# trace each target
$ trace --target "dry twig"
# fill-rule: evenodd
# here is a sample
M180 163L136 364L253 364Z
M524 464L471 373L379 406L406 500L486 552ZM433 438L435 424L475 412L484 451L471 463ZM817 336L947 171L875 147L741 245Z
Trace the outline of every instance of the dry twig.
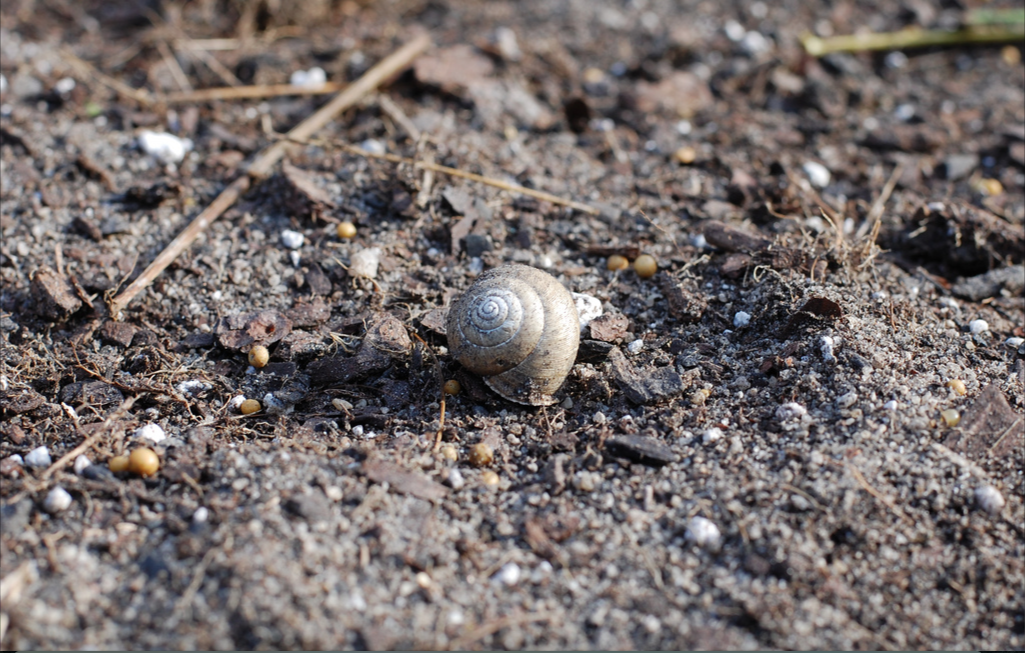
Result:
M261 181L288 150L290 142L282 140L265 149L249 166L246 173L235 180L175 238L129 286L112 300L110 309L116 320L123 309L187 248L255 182ZM430 37L426 34L421 34L367 71L362 77L343 91L331 101L288 133L288 138L301 141L307 139L330 122L339 114L407 66L430 45Z
M174 93L161 96L160 100L168 104L188 104L216 100L249 99L263 98L292 95L316 95L327 94L343 90L347 85L329 82L317 87L296 86L291 84L263 84L259 85L218 87L195 90L190 92Z

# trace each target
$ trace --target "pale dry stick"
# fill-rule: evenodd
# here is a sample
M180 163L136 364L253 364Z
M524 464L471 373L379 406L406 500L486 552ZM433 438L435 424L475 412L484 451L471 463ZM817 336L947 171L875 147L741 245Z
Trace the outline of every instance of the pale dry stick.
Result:
M870 494L884 504L895 514L911 527L915 522L893 503L893 501L884 495L871 485L857 467L848 463L846 466L852 473L861 486Z
M205 50L201 49L195 49L190 52L198 57L205 65L226 83L230 87L241 87L243 84L236 75Z
M347 85L333 82L329 82L319 87L308 87L289 84L267 84L244 86L234 86L209 88L180 93L171 93L160 97L160 100L168 104L194 103L217 100L256 99L284 96L320 95L344 90Z
M92 65L76 56L68 48L62 48L61 52L64 59L81 78L83 82L94 80L110 88L120 95L127 98L132 99L147 107L151 106L156 103L149 93L140 89L134 89L120 81L110 77L101 72Z
M116 410L111 413L97 429L93 435L86 438L83 442L60 458L44 471L41 477L44 481L72 460L89 449L95 442L108 433L108 429L115 420L119 419L127 413L135 403L136 397L130 397L121 404Z
M541 614L536 613L523 615L512 615L500 618L480 626L468 633L452 641L448 650L466 650L467 646L504 628L539 621L549 621L553 619L553 615L548 613Z
M298 139L283 134L281 142L292 142L304 144L336 147L354 155L384 160L394 163L406 164L417 168L439 172L477 182L511 192L522 194L555 204L568 207L592 215L598 215L600 211L592 206L557 196L546 192L528 188L497 179L463 171L458 169L424 161L420 161L396 155L372 153L342 141L318 139Z
M421 136L421 132L413 123L403 110L386 94L380 94L376 97L382 110L397 124L405 131L412 141L416 142L420 140Z
M879 195L875 200L870 208L869 214L856 233L855 239L860 240L868 233L870 229L877 234L878 230L877 224L881 219L885 205L892 193L900 177L904 171L904 163L898 163Z
M234 181L176 237L130 285L112 300L110 308L111 314L117 319L123 309L187 248L194 242L202 232L240 198L254 182L258 183L269 174L274 165L285 155L291 142L282 140L266 148L248 167L245 173ZM327 104L288 133L289 138L297 140L307 139L364 96L409 65L414 58L429 47L431 40L427 34L421 34L367 71L361 78L349 86Z
M177 59L163 40L157 40L156 47L161 56L181 90L185 92L189 92L193 90L192 85Z

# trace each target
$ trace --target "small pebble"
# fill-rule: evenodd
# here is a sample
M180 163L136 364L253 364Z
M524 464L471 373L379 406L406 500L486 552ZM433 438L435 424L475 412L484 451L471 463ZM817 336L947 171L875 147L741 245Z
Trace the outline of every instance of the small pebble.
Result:
M447 479L449 486L458 491L464 486L465 482L462 473L457 469L454 468L449 470Z
M634 355L639 353L643 350L644 344L642 339L636 339L628 344L626 348L629 353Z
M304 245L305 237L302 233L289 229L285 229L280 233L281 242L286 248L295 250L300 248Z
M724 434L721 428L716 427L706 430L702 435L702 442L705 444L712 444L723 438Z
M795 402L787 402L776 408L775 415L778 421L783 422L803 417L807 413L807 409L803 406Z
M691 235L690 240L691 245L697 249L702 250L707 249L709 246L707 240L703 234Z
M494 579L508 586L513 586L517 584L521 575L521 569L515 562L509 562L502 566L496 574L495 573Z
M357 228L352 222L346 221L338 224L337 227L337 236L342 239L350 239L355 237L357 233Z
M960 416L957 410L953 409L946 409L941 412L941 416L945 424L949 427L956 427L960 420Z
M835 343L833 338L829 336L823 336L820 340L820 350L824 359L828 362L832 362L836 360L834 354L834 345Z
M1023 344L1025 344L1025 338L1017 337L1010 337L1006 339L1004 344L1009 347L1014 348L1020 347Z
M821 164L813 161L804 162L803 169L812 185L822 189L828 186L831 180L831 173L828 168Z
M242 404L246 399L244 395L239 395L232 398L228 403L228 407L235 410L239 410Z
M40 447L33 449L24 456L24 462L26 466L36 468L45 468L50 466L52 462L47 446L40 446Z
M354 407L352 403L344 399L336 398L332 400L332 404L338 411L343 412L351 411Z
M198 395L205 391L210 389L210 385L202 381L196 380L186 380L175 386L178 391L183 394Z
M267 414L274 415L285 414L292 411L292 407L281 400L272 393L268 393L264 395L262 403L263 408Z
M688 146L683 146L674 151L673 155L673 159L677 162L683 165L690 165L697 159L697 151L694 147Z
M750 323L751 318L750 314L744 311L739 311L734 315L733 323L735 327L740 328L746 326Z
M290 85L306 88L318 88L324 85L327 80L326 72L321 67L314 67L308 70L298 70L293 72L290 76Z
M91 461L87 456L83 455L79 455L75 460L74 465L74 470L77 475L82 475L86 468L92 465Z
M158 443L166 439L166 435L164 429L157 424L151 424L146 424L135 431L134 436L137 438L148 440L154 443Z
M1005 500L1001 493L993 485L984 485L977 488L974 493L977 504L985 511L991 515L995 516L999 514L1005 505Z
M182 139L168 133L145 130L140 133L138 139L139 147L147 154L165 164L175 164L181 162L194 145L190 139Z
M209 509L203 506L199 506L194 512L192 518L192 522L199 524L205 523L208 519L209 515Z
M481 474L481 479L484 485L490 487L495 487L500 483L500 479L497 473L491 470L486 470Z
M711 390L706 388L702 388L695 391L690 397L691 404L695 406L700 406L704 405L711 394Z
M351 257L349 269L349 274L354 277L363 277L372 279L377 276L378 268L382 251L379 247L367 248L355 253Z
M581 332L584 331L591 321L601 316L604 312L602 302L592 295L581 293L571 293L575 301Z
M883 409L890 411L896 411L899 405L897 401L891 400L884 404Z
M984 320L980 319L976 319L969 323L969 329L972 334L981 334L986 332L990 329L988 323Z
M53 514L64 511L71 505L73 500L71 495L61 487L57 486L50 490L45 499L43 505L44 510L49 513Z
M386 153L386 147L381 141L374 139L367 139L360 144L360 149L372 154L382 155Z
M721 544L721 535L717 526L711 521L700 516L696 516L691 519L686 532L686 539L694 542L703 548L712 551L718 550Z

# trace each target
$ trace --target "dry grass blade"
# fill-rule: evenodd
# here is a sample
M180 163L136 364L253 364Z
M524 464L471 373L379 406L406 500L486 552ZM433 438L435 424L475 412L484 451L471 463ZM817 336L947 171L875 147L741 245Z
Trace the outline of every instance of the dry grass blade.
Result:
M241 176L233 182L177 236L129 286L112 300L110 307L111 314L117 319L123 309L190 245L251 186L252 182L262 180L285 154L290 144L286 141L278 141L267 148L249 165L246 175ZM343 91L330 102L289 132L289 137L300 140L308 138L348 108L407 66L431 44L428 34L421 34L370 69L358 80Z
M140 89L134 89L123 83L102 73L91 64L77 57L68 48L63 48L61 52L65 62L69 64L82 82L95 81L110 88L123 97L134 100L145 106L152 106L155 102L148 92Z
M319 95L341 91L347 86L343 84L330 82L318 87L297 86L290 84L266 84L246 86L233 86L202 89L186 92L168 94L160 97L160 101L170 104L189 104L217 100L256 99L284 96Z
M101 438L109 433L110 426L117 420L126 415L133 405L136 399L132 397L125 401L105 419L101 426L94 433L73 449L60 458L44 471L42 475L43 480L47 479L70 462L86 451Z

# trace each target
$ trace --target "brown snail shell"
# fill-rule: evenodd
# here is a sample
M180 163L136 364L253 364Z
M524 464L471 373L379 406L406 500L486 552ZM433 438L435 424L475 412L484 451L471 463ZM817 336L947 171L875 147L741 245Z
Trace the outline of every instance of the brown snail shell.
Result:
M446 328L450 351L463 367L481 376L491 389L510 401L535 406L555 404L557 400L552 395L560 388L574 363L579 343L579 321L574 300L569 291L548 273L525 265L511 264L496 268L482 274L465 293L453 302L447 317Z

